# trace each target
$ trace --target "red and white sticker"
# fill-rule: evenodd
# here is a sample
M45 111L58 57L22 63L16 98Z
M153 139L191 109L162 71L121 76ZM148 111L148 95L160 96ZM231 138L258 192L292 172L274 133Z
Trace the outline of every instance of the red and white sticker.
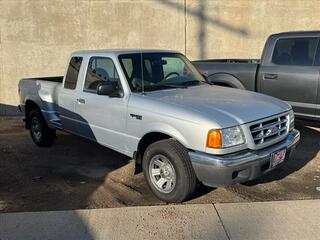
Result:
M286 149L282 149L282 150L276 152L271 155L271 168L275 167L276 166L284 161L286 156Z

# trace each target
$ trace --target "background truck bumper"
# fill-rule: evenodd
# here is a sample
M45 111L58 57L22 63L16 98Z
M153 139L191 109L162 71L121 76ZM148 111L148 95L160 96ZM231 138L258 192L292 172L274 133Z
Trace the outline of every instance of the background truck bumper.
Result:
M274 168L270 167L271 154L282 149L287 149L286 156L284 162L288 161L291 157L292 153L300 139L300 134L298 130L294 129L288 135L286 139L276 144L260 150L254 151L242 151L237 153L219 156L214 155L201 152L197 152L189 151L189 155L194 169L199 181L205 185L213 187L228 186L237 183L252 180L278 167L279 165Z

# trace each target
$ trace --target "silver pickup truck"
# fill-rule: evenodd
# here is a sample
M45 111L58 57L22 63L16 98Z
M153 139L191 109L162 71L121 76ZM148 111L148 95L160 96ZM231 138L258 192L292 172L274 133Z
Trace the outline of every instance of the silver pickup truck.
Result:
M55 130L60 130L84 137L135 159L137 168L141 166L148 184L155 195L160 199L167 202L181 202L193 193L198 182L214 187L225 186L254 179L261 175L274 169L289 158L300 138L299 132L294 129L294 115L290 105L278 99L253 92L210 85L199 73L184 55L175 51L152 50L102 50L98 51L80 51L72 53L64 77L22 79L19 84L20 102L19 108L25 115L26 128L30 130L33 141L40 146L50 146L55 138Z

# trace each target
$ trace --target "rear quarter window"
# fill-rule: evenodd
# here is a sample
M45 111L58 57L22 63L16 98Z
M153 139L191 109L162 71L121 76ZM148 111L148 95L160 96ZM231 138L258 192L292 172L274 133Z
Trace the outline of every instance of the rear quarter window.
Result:
M75 89L76 87L79 73L83 58L81 57L72 57L69 64L65 79L64 88L69 89Z
M276 43L272 57L272 63L279 65L283 65L306 66L312 66L314 61L318 40L317 38L290 38L286 39L279 39Z

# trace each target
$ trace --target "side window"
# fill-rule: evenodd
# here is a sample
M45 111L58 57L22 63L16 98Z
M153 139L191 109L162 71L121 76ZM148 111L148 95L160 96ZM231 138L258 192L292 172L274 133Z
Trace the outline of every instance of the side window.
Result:
M279 39L276 43L272 58L272 63L279 65L286 65L307 66L312 66L313 64L315 53L317 47L318 39L316 38L293 38L289 39Z
M153 73L153 69L152 64L150 60L151 59L145 59L144 62L144 75L146 75L146 77L152 78Z
M126 73L128 76L128 78L131 78L133 73L133 66L132 59L130 58L123 58L122 61L123 66L125 69Z
M178 73L180 77L185 75L185 64L181 59L174 57L175 58L169 57L164 57L161 59L165 61L165 63L163 66L163 73L164 77L168 76L169 77L176 77Z
M96 92L96 90L99 84L104 81L109 81L114 82L115 86L116 84L119 89L121 88L120 80L117 71L113 62L112 59L104 57L91 57L89 61L87 72L86 74L84 90L92 92Z
M179 58L167 57L162 58L165 64L163 66L163 76L166 80L170 80L170 78L179 77L179 76L184 78L181 78L176 79L177 82L179 79L183 81L185 81L182 79L187 78L189 78L191 81L193 77L192 73L187 65Z
M81 57L72 57L69 64L65 79L64 88L71 89L75 89L76 87L79 73L83 58Z

